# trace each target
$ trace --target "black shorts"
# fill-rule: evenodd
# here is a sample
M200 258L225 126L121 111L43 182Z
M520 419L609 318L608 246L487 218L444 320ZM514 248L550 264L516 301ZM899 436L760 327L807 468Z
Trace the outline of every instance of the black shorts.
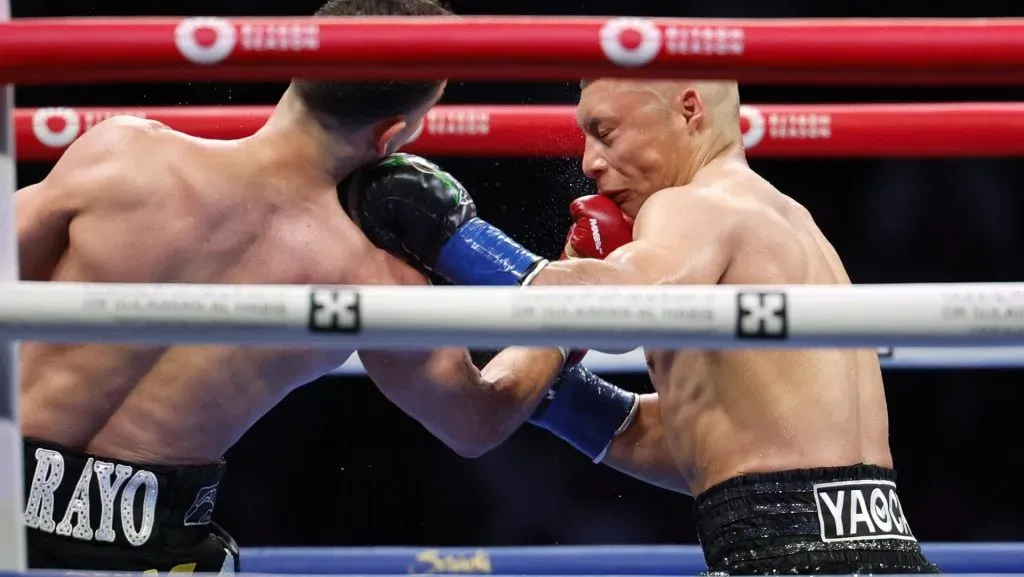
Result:
M237 545L212 522L212 514L224 466L223 462L205 466L174 467L133 463L81 454L55 445L31 439L24 439L25 506L24 517L27 529L28 563L30 569L62 569L67 570L188 572L238 572Z
M777 574L938 573L939 569L925 558L910 528L896 492L895 471L867 464L847 467L808 469L738 476L714 486L696 497L694 507L698 534L710 572L737 575Z

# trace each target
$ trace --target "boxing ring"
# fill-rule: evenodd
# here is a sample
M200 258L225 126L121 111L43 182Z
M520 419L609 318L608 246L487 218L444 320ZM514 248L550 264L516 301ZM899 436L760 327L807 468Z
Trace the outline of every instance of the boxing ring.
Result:
M512 288L157 285L18 282L12 203L15 160L50 161L92 125L116 113L158 119L179 130L214 139L249 135L267 118L267 107L94 108L13 109L11 87L0 92L0 220L0 389L0 570L25 570L20 441L17 425L16 339L81 342L249 344L320 347L533 346L716 348L878 346L883 359L905 359L912 366L1024 366L1024 283L825 286L553 287ZM459 20L400 18L354 22L341 19L247 18L48 19L0 23L0 80L6 83L67 84L118 81L266 81L292 78L429 79L442 75L463 80L571 80L600 76L734 78L743 83L1024 85L1024 20L763 21L617 18L465 18ZM1024 155L1024 102L889 105L745 105L741 119L750 156L779 157ZM459 549L414 548L244 549L241 563L245 572L287 574L356 574L461 573L507 575L681 575L705 571L700 549L686 545ZM425 155L510 156L579 154L583 142L569 108L561 106L438 106L407 150ZM1024 573L1024 544L925 543L925 552L949 573ZM9 19L9 6L0 1L0 21Z
M249 572L291 574L359 574L366 575L438 573L512 575L696 575L707 570L699 547L670 545L650 546L564 546L456 548L393 547L381 548L255 548L242 550L242 571ZM1024 544L1008 543L924 543L923 547L926 555L948 573L965 574L1020 574L1024 565Z

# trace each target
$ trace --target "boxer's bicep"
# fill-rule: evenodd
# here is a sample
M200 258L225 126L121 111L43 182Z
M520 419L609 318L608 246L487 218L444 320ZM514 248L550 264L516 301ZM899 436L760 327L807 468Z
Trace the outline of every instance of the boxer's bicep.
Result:
M72 220L100 206L108 206L126 199L145 198L146 191L137 186L131 179L138 169L130 160L138 157L141 148L133 137L137 129L126 130L120 116L101 123L87 131L70 145L43 181L19 190L16 194L15 205L21 278L25 280L48 280L68 247L69 241L69 230ZM131 122L142 122L131 118Z
M648 259L657 270L657 278L651 278L652 284L716 284L724 273L732 256L731 243L734 218L733 212L719 198L694 194L683 197L654 197L651 202L658 201L664 206L653 206L643 212L637 220L634 229L636 250L642 250L648 253Z
M20 279L27 281L48 281L69 244L69 224L74 215L73 206L68 202L61 188L49 182L45 181L23 188L15 193L15 216L18 246Z
M716 284L721 277L731 257L730 239L733 216L717 200L698 196L681 200L678 196L655 196L648 201L634 225L634 241L619 247L602 260L590 259L575 259L550 263L534 278L532 285L569 285L574 284L615 285L698 284Z

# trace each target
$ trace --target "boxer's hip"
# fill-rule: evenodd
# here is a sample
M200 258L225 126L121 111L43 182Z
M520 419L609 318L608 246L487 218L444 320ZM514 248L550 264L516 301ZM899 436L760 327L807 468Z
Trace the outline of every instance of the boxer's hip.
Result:
M211 523L219 486L225 467L223 462L200 466L166 466L135 463L80 453L57 445L29 438L24 440L25 520L27 531L30 568L144 571L155 569L162 572L172 570L217 572L235 567L234 543Z
M904 514L897 492L894 470L870 465L856 465L847 467L807 469L738 476L714 486L696 497L694 507L697 529L709 571L740 575L780 573L850 574L855 573L937 573L939 569L926 560Z

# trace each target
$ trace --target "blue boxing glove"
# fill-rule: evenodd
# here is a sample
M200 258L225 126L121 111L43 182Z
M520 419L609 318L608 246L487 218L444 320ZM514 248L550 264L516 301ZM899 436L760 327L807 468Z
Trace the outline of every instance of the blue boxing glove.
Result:
M495 227L476 216L476 208L470 195L456 179L431 162L414 155L399 153L359 169L337 186L339 200L352 219L375 245L402 259L432 279L460 285L525 285L549 262L524 248Z
M639 395L614 386L591 372L580 364L565 369L555 381L547 395L527 421L553 433L589 457L596 463L601 461L616 436L628 428L634 417L639 405Z

